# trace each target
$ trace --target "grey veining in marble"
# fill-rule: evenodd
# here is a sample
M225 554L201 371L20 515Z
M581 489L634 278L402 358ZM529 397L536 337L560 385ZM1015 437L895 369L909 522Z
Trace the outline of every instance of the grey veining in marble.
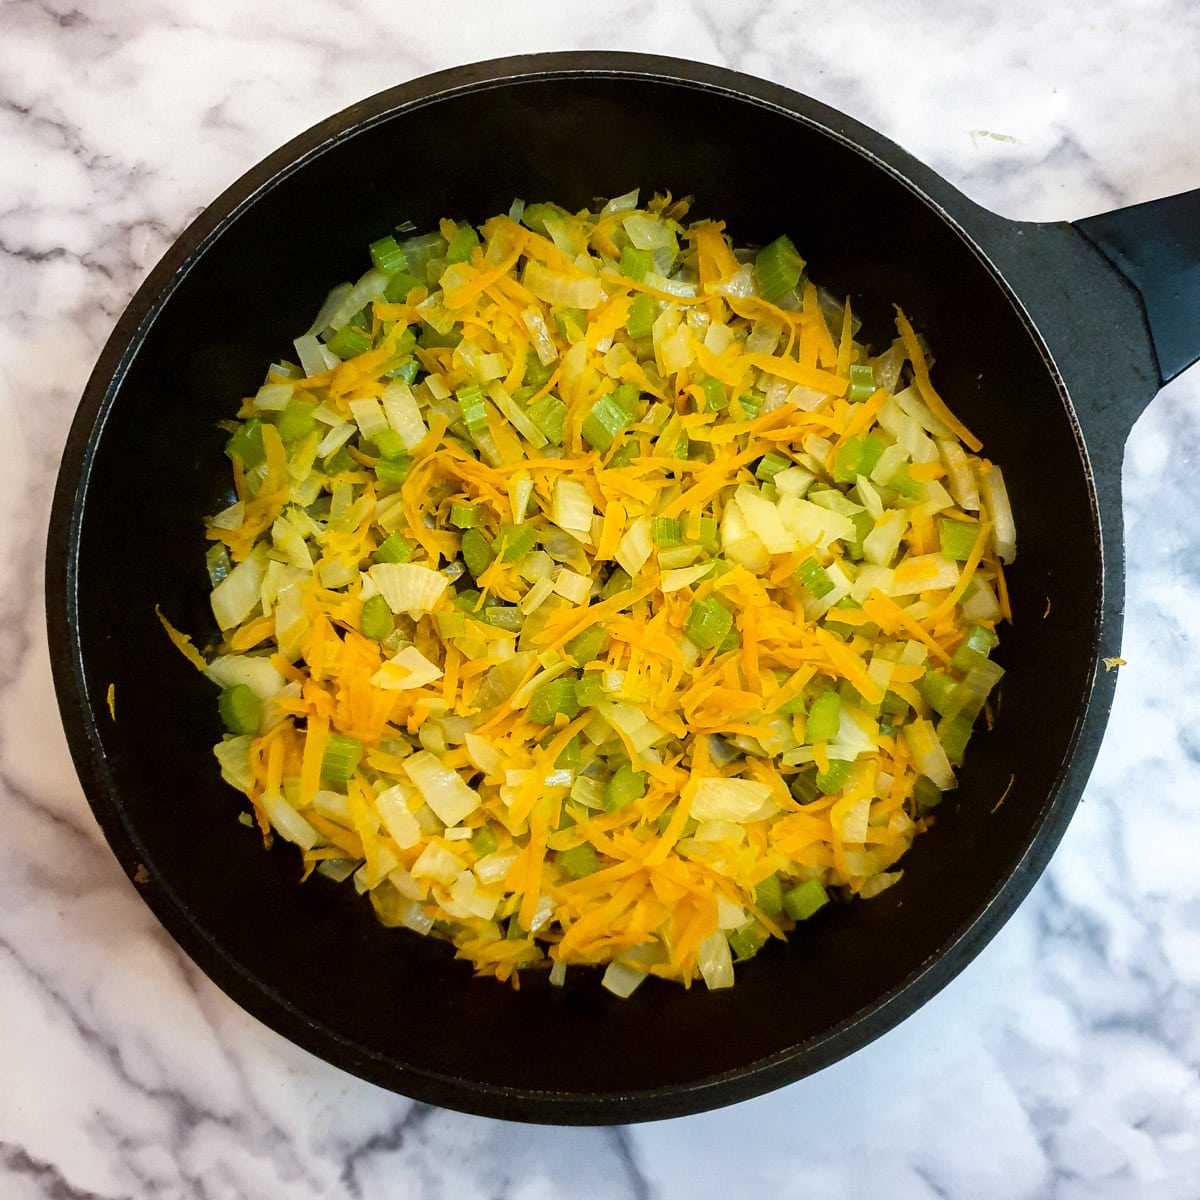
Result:
M1200 185L1200 7L1190 0L832 3L710 0L671 4L568 0L542 6L503 0L346 1L0 0L0 615L0 1199L157 1197L475 1200L703 1200L740 1196L1100 1200L1193 1200L1200 1195L1200 480L1200 372L1191 369L1156 398L1128 441L1125 472L1128 588L1125 645L1112 723L1084 801L1047 873L1006 928L956 981L889 1035L821 1074L744 1105L677 1121L617 1129L524 1128L423 1107L352 1078L287 1043L235 1007L174 947L124 879L87 808L69 761L52 694L41 595L45 530L57 461L77 400L108 331L153 264L197 211L258 159L321 118L387 85L470 60L545 49L623 48L687 56L748 71L808 93L885 132L982 204L1012 218L1062 220Z

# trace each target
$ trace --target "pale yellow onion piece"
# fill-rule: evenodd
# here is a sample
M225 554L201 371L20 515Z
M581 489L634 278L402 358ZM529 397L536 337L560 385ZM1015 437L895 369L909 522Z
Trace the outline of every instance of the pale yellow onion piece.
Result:
M690 814L698 821L725 820L737 822L745 821L757 814L765 802L771 800L772 790L770 785L758 781L735 778L712 777L696 779L692 790Z
M424 613L433 611L448 588L448 581L442 573L431 568L412 563L375 563L369 570L369 575L393 613L406 612L415 619Z
M454 826L479 807L480 797L477 791L464 782L456 771L443 765L435 755L423 750L404 760L402 767L431 810L445 826Z

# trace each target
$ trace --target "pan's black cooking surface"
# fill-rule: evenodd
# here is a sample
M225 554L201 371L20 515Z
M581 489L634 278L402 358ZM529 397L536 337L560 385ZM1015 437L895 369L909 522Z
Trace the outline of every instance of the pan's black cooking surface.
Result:
M556 1122L611 1122L681 1114L747 1097L817 1069L885 1031L947 982L996 931L1039 874L1078 801L1107 716L1113 681L1097 664L1119 644L1122 580L1118 471L1124 434L1161 381L1137 292L1070 226L1017 226L982 212L879 136L792 92L711 68L617 54L520 59L444 73L368 100L281 150L203 213L153 274L114 333L85 395L60 474L49 553L47 591L55 676L71 746L90 801L115 851L165 925L213 979L268 1024L331 1061L412 1096L491 1115ZM906 859L904 881L874 901L847 907L740 969L737 987L721 994L649 983L622 1003L576 972L562 991L532 979L518 991L472 977L445 945L382 929L368 907L323 886L297 887L294 857L271 853L233 819L237 799L215 776L210 746L219 736L210 688L164 639L155 606L192 631L211 621L198 531L228 486L216 422L259 383L263 363L307 324L329 282L352 275L364 245L406 218L423 228L448 212L478 220L520 198L582 205L635 188L694 195L694 216L720 215L741 244L790 232L821 283L850 295L870 340L890 341L893 303L900 304L935 348L937 385L1005 471L1020 533L1020 558L1009 576L1015 625L1004 641L1005 688L996 730L975 740L955 801ZM763 186L770 163L788 163L822 187ZM114 682L122 698L121 721L109 720L104 697ZM245 281L271 278L271 303ZM392 169L397 160L422 162L420 174Z

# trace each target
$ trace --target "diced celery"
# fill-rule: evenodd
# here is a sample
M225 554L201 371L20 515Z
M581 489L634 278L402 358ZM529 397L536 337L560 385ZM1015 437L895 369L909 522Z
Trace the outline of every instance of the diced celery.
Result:
M615 812L645 794L646 788L646 773L634 770L629 762L624 762L617 769L609 780L605 792L604 806L606 811Z
M218 697L218 708L222 721L230 732L238 735L255 733L258 729L262 702L252 688L246 684L236 684L222 689Z
M759 250L755 262L755 271L760 295L770 302L777 301L796 288L804 268L805 263L788 237L781 236Z
M393 532L387 536L377 548L373 556L376 563L394 563L405 562L411 557L413 550L412 545L397 533Z
M969 558L974 546L979 529L977 524L946 518L939 518L937 524L939 539L942 553L947 557L956 561L965 562Z
M369 255L374 266L389 275L393 275L399 272L407 270L408 264L406 256L393 235L388 235L371 243L369 247Z
M492 551L485 534L477 528L470 528L463 532L461 552L463 563L476 580L488 567L492 560Z
M805 736L809 742L828 741L837 736L840 721L841 699L835 688L827 688L814 699L810 707L805 726Z
M811 879L790 888L783 898L783 907L788 916L797 921L807 920L829 902L828 892L818 879Z
M584 842L572 848L560 851L555 856L555 861L570 880L577 880L593 873L599 869L600 863L595 850L589 843Z
M653 297L645 293L639 293L632 301L628 311L625 329L631 338L638 339L649 337L658 314L658 306Z
M561 676L538 686L532 694L527 712L529 719L538 724L552 724L558 715L562 714L571 719L578 715L580 708L576 695L576 679L566 676Z
M548 393L526 409L526 415L552 444L561 445L564 425L567 412L566 406L554 393Z
M380 595L376 594L364 602L360 619L360 628L364 636L376 641L382 641L393 629L392 613L385 599Z
M320 772L322 777L332 782L344 783L350 781L363 754L363 744L360 739L334 733L329 735L322 758Z
M265 450L263 445L260 419L256 417L243 422L226 443L225 452L230 459L237 459L245 469L250 469L265 461Z
M733 630L733 614L714 595L703 600L693 601L684 622L684 632L691 641L702 650L719 648Z

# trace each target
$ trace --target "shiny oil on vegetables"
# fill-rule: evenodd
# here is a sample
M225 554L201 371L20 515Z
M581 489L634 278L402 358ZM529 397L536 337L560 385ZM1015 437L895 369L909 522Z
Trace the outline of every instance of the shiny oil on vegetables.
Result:
M606 988L624 997L649 974L720 989L733 983L733 966L836 900L873 897L901 877L897 864L954 780L975 723L1003 672L989 657L1009 608L1002 567L1015 557L1014 527L1001 473L935 391L926 347L898 309L895 339L874 356L859 341L851 306L817 289L788 236L755 250L737 248L719 220L687 221L688 203L628 194L589 212L521 202L478 226L446 220L430 234L403 227L371 244L365 275L332 291L310 328L228 425L236 502L209 519L207 560L221 641L202 656L176 637L217 685L225 735L215 749L223 777L250 800L243 820L299 847L305 867L367 894L381 922L449 940L479 973L518 982L520 970L543 965L558 984L571 964L601 964Z

